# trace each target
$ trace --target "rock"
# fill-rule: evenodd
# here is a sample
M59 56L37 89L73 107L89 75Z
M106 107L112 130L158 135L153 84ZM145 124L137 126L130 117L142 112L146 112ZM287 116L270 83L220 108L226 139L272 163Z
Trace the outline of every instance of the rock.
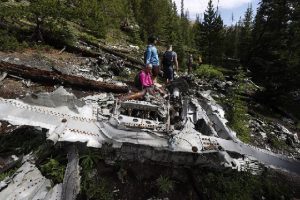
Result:
M267 134L263 132L259 132L263 139L267 138Z
M295 123L292 119L286 118L285 117L281 119L286 123L291 124L289 125L294 125Z
M229 86L232 86L233 84L233 82L229 81L228 81L225 83Z
M8 57L4 59L1 59L6 62L8 62L10 59L10 57Z
M132 49L139 50L139 47L134 45L130 45L128 46Z
M284 134L280 134L282 135L279 135L278 139L283 140L283 141L287 140L287 138L288 136Z
M299 139L297 134L295 134L297 133L293 134L293 138L294 142L298 144L299 143L300 143Z

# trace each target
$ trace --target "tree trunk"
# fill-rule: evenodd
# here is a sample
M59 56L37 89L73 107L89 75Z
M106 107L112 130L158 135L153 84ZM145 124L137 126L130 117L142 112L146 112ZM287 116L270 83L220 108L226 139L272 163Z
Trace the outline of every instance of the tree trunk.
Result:
M58 72L54 71L50 71L29 67L22 65L18 65L2 61L0 61L0 70L8 72L10 74L19 76L28 79L39 82L43 82L55 84L60 84L74 87L82 89L92 90L96 90L108 92L123 93L127 93L129 88L125 85L120 86L113 83L102 82L93 80L85 79L87 78L72 75L62 74Z

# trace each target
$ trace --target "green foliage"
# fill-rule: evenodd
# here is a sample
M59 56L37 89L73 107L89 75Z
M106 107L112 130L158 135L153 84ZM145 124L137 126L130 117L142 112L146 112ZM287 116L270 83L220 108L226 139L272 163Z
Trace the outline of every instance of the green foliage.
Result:
M86 193L88 197L88 199L103 200L113 200L113 194L110 190L110 186L108 182L104 179L103 179L99 181L101 182L92 182L89 186L89 188L87 188Z
M160 176L156 181L156 185L157 185L159 191L164 194L167 194L173 191L174 189L174 182L167 177Z
M0 176L0 181L2 181L7 177L9 177L14 174L17 170L17 168L12 168L14 169L10 169L9 171L1 173Z
M243 63L245 63L249 61L250 48L252 41L253 20L253 12L252 7L253 6L249 5L245 13L240 32L240 38L238 42L238 53L240 58Z
M49 161L43 165L41 167L41 172L52 179L54 182L55 183L62 183L63 181L65 169L65 166L61 165L57 160L53 159L49 159Z
M249 87L248 88L247 83L244 82L245 78L245 73L239 69L239 73L236 77L238 81L235 86L229 93L224 101L224 102L229 108L227 113L226 114L226 118L228 119L229 123L228 125L237 133L237 137L246 143L249 143L251 138L250 137L249 120L247 103L243 101L240 95L245 92L246 92Z
M271 173L264 172L262 175L254 176L247 172L243 172L239 173L234 172L234 174L229 173L215 172L208 172L210 173L200 175L202 186L201 190L203 191L205 199L212 199L233 200L237 200L244 199L242 200L261 199L264 197L267 199L290 199L292 195L291 190L288 185L284 182L280 180L273 180L276 179Z
M275 136L268 134L268 141L272 147L276 148L274 149L282 150L286 148L287 146L287 144L285 143L286 142L279 139Z
M107 200L113 199L113 196L109 189L109 184L105 181L107 180L103 179L99 180L97 176L95 176L95 172L97 174L96 165L102 158L97 152L90 150L88 150L88 152L82 156L80 158L80 164L82 168L81 172L82 172L81 188L83 192L87 195L88 199L92 199Z
M250 141L250 131L248 125L247 108L246 103L240 100L241 99L232 99L231 103L232 105L232 109L230 113L229 115L228 113L229 119L229 126L236 132L239 139L240 139L244 142L249 143Z
M197 68L195 74L196 72L197 76L204 78L213 79L225 80L224 79L223 73L213 66L209 65L202 65L198 67Z
M255 79L263 84L272 95L285 94L289 91L299 88L300 84L299 80L300 76L300 67L299 69L300 61L299 56L300 48L299 37L300 39L299 28L300 6L299 1L293 0L282 1L278 0L273 1L263 0L261 3L255 18L254 28L252 33L253 37L251 56L251 61L248 65L255 75Z
M90 150L86 154L80 157L81 163L82 168L85 170L90 170L94 169L97 162L103 158L98 154L97 153Z
M200 31L201 37L198 37L199 41L196 41L197 46L200 51L203 52L204 60L206 63L213 64L220 64L222 58L223 48L223 21L220 16L220 15L213 5L212 0L208 1L208 6L204 13L204 19L202 23L201 24Z
M20 48L20 45L18 41L15 37L10 35L7 31L3 30L0 29L0 51L14 51Z

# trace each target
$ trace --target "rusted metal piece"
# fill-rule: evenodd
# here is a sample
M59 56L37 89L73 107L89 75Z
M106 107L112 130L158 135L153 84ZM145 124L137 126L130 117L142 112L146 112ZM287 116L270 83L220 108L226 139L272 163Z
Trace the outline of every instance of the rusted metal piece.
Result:
M19 76L39 82L45 82L55 84L59 84L66 85L83 89L94 90L119 93L127 93L129 88L125 85L117 85L113 83L103 82L93 80L85 79L87 78L72 75L62 74L55 71L49 71L31 67L28 67L24 65L18 65L2 61L0 61L0 70L5 71L11 74Z

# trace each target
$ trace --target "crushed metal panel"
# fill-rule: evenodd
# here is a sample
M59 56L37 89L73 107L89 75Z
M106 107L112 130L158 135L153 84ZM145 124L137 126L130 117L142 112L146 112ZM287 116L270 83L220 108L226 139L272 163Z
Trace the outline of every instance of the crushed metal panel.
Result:
M238 141L239 142L234 142L234 141L217 138L217 140L220 145L226 151L239 153L240 155L244 155L254 157L258 161L263 164L274 168L278 168L283 170L287 170L295 173L300 174L300 162L296 160L290 159L285 156L279 154L275 154L269 151L268 151L251 146Z
M67 107L50 108L41 106L34 106L26 104L18 100L9 100L0 98L0 118L7 121L11 122L12 124L23 125L28 125L46 128L49 129L48 136L49 139L53 139L54 141L87 142L88 146L99 148L105 140L102 136L99 131L97 119L97 110L91 105L86 105L78 109L79 114L73 112Z
M58 184L54 186L47 194L44 199L45 200L61 200L62 198L62 184Z
M141 110L154 111L158 111L159 107L159 106L152 104L148 102L142 101L128 100L121 103L121 105L122 108L129 108Z
M41 172L38 169L35 165L29 162L25 162L22 166L22 167L18 169L16 173L10 178L11 180L7 185L7 186L0 191L0 199L11 200L20 200L31 199L33 200L44 199L51 187L51 181L42 176ZM0 183L3 184L3 181Z

